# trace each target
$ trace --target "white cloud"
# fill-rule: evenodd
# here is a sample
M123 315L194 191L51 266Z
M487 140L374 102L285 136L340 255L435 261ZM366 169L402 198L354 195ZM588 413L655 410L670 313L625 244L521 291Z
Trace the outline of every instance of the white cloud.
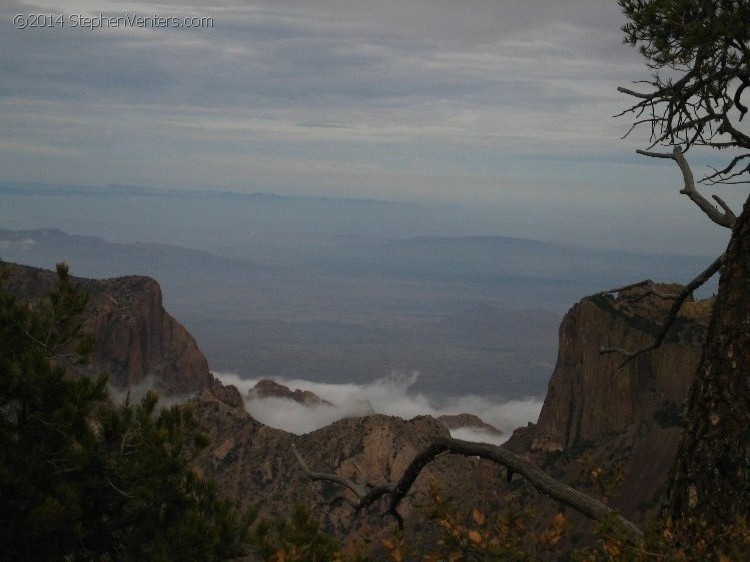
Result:
M183 403L193 397L195 393L175 394L168 394L159 390L159 379L153 375L148 375L136 384L128 387L122 387L112 384L109 385L110 398L116 405L122 405L129 396L130 403L138 403L149 391L154 390L157 392L159 399L157 410L161 408L168 408L173 405Z
M451 436L457 439L468 441L499 445L503 443L508 439L509 435L505 434L500 436L480 429L466 427L464 428L459 428L451 431Z
M267 425L297 434L303 434L325 426L339 419L375 413L396 416L407 420L420 415L438 416L465 413L477 415L484 421L503 432L503 437L499 438L480 430L463 429L452 432L456 438L500 444L506 440L514 429L536 421L543 401L535 396L522 400L495 402L476 395L457 396L437 403L423 394L409 391L419 377L417 373L405 374L394 374L365 384L345 383L339 384L314 382L301 379L275 380L291 389L308 390L333 404L308 407L286 399L274 398L245 401L247 411L259 421ZM214 373L224 384L236 386L244 397L259 379L244 379L234 374Z

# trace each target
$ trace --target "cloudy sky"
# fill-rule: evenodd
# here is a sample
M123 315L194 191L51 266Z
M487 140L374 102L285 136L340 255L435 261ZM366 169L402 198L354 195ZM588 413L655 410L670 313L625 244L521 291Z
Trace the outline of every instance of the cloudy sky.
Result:
M681 176L670 162L645 160L633 153L648 142L646 129L621 140L631 121L612 117L629 103L615 88L648 76L640 57L620 40L623 18L615 0L380 0L376 1L312 0L224 0L205 7L204 3L34 0L4 2L0 16L0 180L94 185L125 184L140 186L357 197L392 200L458 202L509 209L537 221L595 221L601 229L663 223L674 227L662 235L682 241L697 222L700 233L681 250L708 251L727 238L677 194ZM212 24L192 29L133 25L94 30L81 27L82 17L212 17ZM37 14L48 14L51 27L19 29ZM721 192L730 202L742 196Z

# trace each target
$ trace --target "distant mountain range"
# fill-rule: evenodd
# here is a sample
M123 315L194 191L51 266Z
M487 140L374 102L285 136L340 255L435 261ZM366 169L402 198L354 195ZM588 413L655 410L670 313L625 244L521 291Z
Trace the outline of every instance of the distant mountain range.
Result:
M98 278L135 274L156 278L163 289L165 304L196 337L213 368L255 378L306 378L323 382L371 381L396 372L421 372L414 390L438 397L462 392L511 398L543 395L555 356L557 326L563 311L584 294L642 279L646 274L657 279L680 272L676 279L688 279L706 265L701 257L668 257L593 251L525 239L502 237L418 237L379 243L350 242L345 245L300 247L294 253L267 261L221 256L172 244L110 242L98 237L74 235L55 229L0 230L0 259L51 269L57 261L67 261L75 275Z

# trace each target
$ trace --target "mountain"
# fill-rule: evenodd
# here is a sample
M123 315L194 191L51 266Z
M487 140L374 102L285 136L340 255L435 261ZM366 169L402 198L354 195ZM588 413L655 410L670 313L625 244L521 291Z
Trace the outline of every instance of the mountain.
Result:
M211 272L218 277L243 276L258 269L257 265L249 261L218 257L207 252L175 245L137 242L129 243L113 243L99 237L69 234L59 229L14 230L0 229L0 258L38 267L45 267L64 260L77 275L84 277L101 278L139 274L166 278L170 284L179 282L178 271L199 270L187 277L194 277L198 271L204 276Z
M620 368L621 356L600 354L600 348L617 346L633 350L650 342L665 319L671 303L634 288L612 296L600 295L584 298L566 314L559 331L560 343L558 357L539 422L517 430L505 446L541 465L552 476L591 495L606 495L608 503L637 523L654 514L672 466L681 431L681 410L698 362L713 301L686 302L663 346ZM334 485L308 481L290 449L294 444L313 471L337 473L359 481L365 476L375 482L395 482L413 456L436 436L446 436L446 425L426 416L407 421L380 415L343 420L299 437L263 426L246 414L237 390L217 384L192 401L203 429L213 440L198 462L203 472L217 477L223 492L248 504L257 499L270 514L282 513L296 501L327 506L317 508L324 528L344 541L386 535L395 523L383 520L377 508L357 515L349 506L328 503L343 491ZM490 514L525 506L535 513L534 525L545 526L560 508L518 477L506 484L504 470L486 461L448 455L427 467L402 511L406 519L407 540L423 546L436 538L437 529L415 505L428 494L430 481L440 481L441 494L462 506L476 507ZM584 541L591 522L569 511L571 540ZM678 291L679 285L656 285L655 290L666 293Z
M293 453L293 444L313 471L338 473L356 481L395 482L414 456L436 437L449 435L444 421L422 416L409 420L380 415L345 419L300 436L264 426L245 411L243 398L235 387L226 387L209 375L206 360L187 331L164 311L157 282L138 276L99 281L75 279L90 296L86 326L96 334L100 346L87 372L111 371L115 384L135 386L152 374L167 393L198 393L189 403L202 432L209 437L209 445L194 458L195 470L216 479L220 493L242 506L257 505L269 516L287 516L296 502L315 507L324 529L345 542L390 536L395 524L374 508L358 514L345 503L333 501L344 492L335 485L309 481ZM591 494L606 494L608 503L638 523L654 513L674 460L681 429L682 405L696 370L713 301L687 302L662 346L621 367L621 356L600 354L601 347L636 349L651 341L666 317L671 303L637 287L614 296L596 295L582 299L566 315L560 327L558 358L538 422L517 430L505 446L533 460L556 478ZM517 477L506 484L504 469L480 459L446 455L429 465L400 510L406 521L406 538L418 553L438 540L439 528L421 507L435 482L440 482L440 495L448 500L491 514L522 505L533 509L540 526L560 509ZM32 301L43 295L55 281L52 272L9 264L9 288L22 299ZM468 319L488 327L496 317L494 309L478 307L446 320L459 326ZM581 540L590 523L571 513L573 540ZM678 285L658 285L654 288L663 294L680 290ZM380 541L372 540L374 555L382 557Z
M84 277L105 278L132 274L145 275L158 280L163 292L165 305L196 336L214 371L236 373L247 378L304 378L321 382L369 382L396 372L421 372L414 390L435 397L453 396L457 387L468 393L518 398L542 394L555 354L559 313L537 307L523 308L530 295L516 301L513 290L501 285L476 285L430 278L418 280L371 275L364 270L352 277L325 268L323 256L311 251L292 265L275 265L214 255L207 252L165 244L113 243L97 237L73 235L54 229L0 230L0 258L38 267L49 267L57 261L67 261L73 274ZM471 316L463 312L480 306Z
M132 388L144 383L154 385L166 394L189 394L207 387L212 381L206 358L199 349L195 340L163 307L160 286L151 278L134 276L102 280L74 278L76 285L89 295L85 318L84 330L93 333L96 340L96 348L89 362L77 369L84 374L95 375L105 372L109 374L111 386L121 388ZM2 264L9 274L7 289L22 301L33 302L45 296L55 284L56 275L50 271L14 264Z
M339 248L335 254L317 254L319 267L353 275L369 275L440 279L453 282L501 285L512 287L520 285L544 286L552 290L557 302L572 289L580 292L603 286L616 286L629 279L641 277L646 274L657 279L671 279L690 275L706 266L706 257L680 255L662 256L643 253L603 250L504 236L423 236L385 242L355 245L347 248Z

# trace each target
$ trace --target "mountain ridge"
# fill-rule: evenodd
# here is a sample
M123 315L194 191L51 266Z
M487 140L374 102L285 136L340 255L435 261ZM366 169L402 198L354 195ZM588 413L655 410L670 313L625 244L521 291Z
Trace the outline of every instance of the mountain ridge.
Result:
M191 334L163 308L160 285L151 278L140 276L130 276L103 280L95 280L73 277L72 282L88 295L88 302L84 315L85 321L83 329L92 333L96 341L96 347L88 363L76 368L81 374L94 376L108 372L111 385L118 388L132 388L152 380L156 387L168 394L189 394L207 387L212 381L207 361ZM8 272L7 290L24 302L33 302L45 297L55 284L56 276L52 271L4 262L0 262L0 266Z
M248 414L238 389L223 385L208 373L207 363L189 334L164 311L157 282L140 276L101 281L75 279L81 287L90 292L93 323L110 361L108 366L96 359L92 370L110 369L116 382L138 385L151 373L167 393L199 393L188 402L202 431L209 437L209 445L194 459L197 472L216 479L219 492L243 507L258 505L269 516L287 515L296 502L317 505L322 500L330 505L318 512L324 529L343 541L390 535L394 526L374 509L358 515L345 503L331 504L341 492L336 486L310 482L292 451L293 444L313 470L336 473L351 479L367 478L375 482L395 482L416 454L437 437L447 437L448 429L436 419L424 415L408 420L382 415L348 418L299 436L265 426ZM599 474L615 483L608 492L610 504L636 523L654 512L672 464L681 430L680 407L695 372L713 302L688 302L664 345L618 371L619 358L600 354L600 348L614 344L634 349L646 343L667 314L669 303L635 289L612 296L598 295L583 298L568 311L560 327L558 358L538 422L516 430L505 446L540 464L549 474L581 490L596 494L597 484L589 475ZM535 492L523 480L504 485L505 471L491 462L457 456L445 456L429 466L408 500L399 508L407 523L407 538L420 548L427 548L440 534L416 499L429 493L431 482L439 480L444 496L489 513L498 513L519 502L532 508L542 522L560 508ZM51 272L6 263L11 272L9 288L27 299L39 298L55 280ZM574 535L590 527L589 522L571 514ZM124 356L128 371L118 375L118 361ZM660 291L675 292L679 285L663 285Z

